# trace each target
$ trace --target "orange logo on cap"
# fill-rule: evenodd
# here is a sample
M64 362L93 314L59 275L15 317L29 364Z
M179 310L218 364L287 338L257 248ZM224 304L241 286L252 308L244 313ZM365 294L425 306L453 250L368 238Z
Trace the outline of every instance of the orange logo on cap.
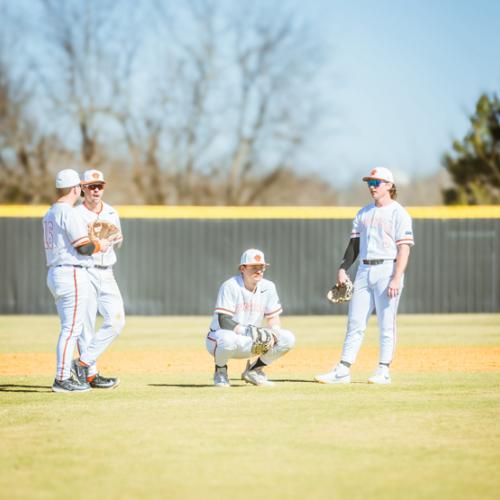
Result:
M377 169L373 169L370 171L370 175L376 175L377 171Z
M95 172L91 174L93 175L91 176L95 179L98 179L100 177L99 174L100 173Z
M261 260L261 256L257 254L254 258L255 258L255 261L259 262Z

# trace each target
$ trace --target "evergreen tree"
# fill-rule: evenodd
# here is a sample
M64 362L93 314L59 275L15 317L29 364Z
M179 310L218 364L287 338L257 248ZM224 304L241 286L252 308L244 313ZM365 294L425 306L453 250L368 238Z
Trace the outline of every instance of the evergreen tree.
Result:
M454 204L468 204L472 205L500 203L500 101L496 95L490 96L482 94L476 105L476 113L470 118L471 124L471 129L461 142L457 140L453 142L453 152L444 155L443 164L450 174L455 185L451 188L443 191L444 203L449 205Z

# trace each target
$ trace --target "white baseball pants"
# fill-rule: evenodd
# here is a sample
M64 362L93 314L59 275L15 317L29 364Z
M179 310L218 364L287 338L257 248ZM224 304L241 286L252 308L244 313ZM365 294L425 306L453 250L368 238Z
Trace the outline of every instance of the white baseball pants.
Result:
M90 281L87 269L71 266L49 267L47 278L47 285L54 298L60 319L61 328L56 350L57 357L56 380L64 380L70 378L71 372L71 363L76 343L82 331L90 290Z
M388 364L392 362L396 345L396 314L403 287L404 276L401 280L401 286L399 294L391 299L387 294L387 289L396 264L390 261L377 265L368 265L360 264L355 280L353 296L349 304L347 331L343 347L341 360L354 364L360 348L369 318L375 307L378 321L380 349L379 362Z
M252 339L248 336L237 334L234 331L221 329L214 332L209 332L206 338L206 347L209 353L214 356L216 366L223 366L227 365L228 360L233 358L238 359L244 359L252 357ZM287 330L280 329L277 343L265 354L259 357L267 366L275 360L285 354L295 346L295 337L293 333Z
M97 373L96 361L120 333L125 325L125 316L123 300L111 267L107 269L89 268L90 284L91 282L88 304L83 327L83 331L78 340L78 348L80 352L80 360L89 366L88 375L91 376ZM98 311L103 318L103 323L101 328L95 333L96 318Z

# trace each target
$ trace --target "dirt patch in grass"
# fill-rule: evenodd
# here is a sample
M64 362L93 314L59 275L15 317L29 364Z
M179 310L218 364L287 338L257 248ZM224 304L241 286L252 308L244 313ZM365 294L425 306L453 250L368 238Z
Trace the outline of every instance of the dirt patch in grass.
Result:
M393 373L434 372L459 372L464 373L500 371L500 347L477 347L464 346L460 347L399 347L392 368ZM213 360L205 351L180 350L170 351L113 352L104 354L99 362L99 368L104 373L191 373L212 372ZM310 372L314 374L326 371L339 359L340 349L298 348L276 361L269 370L269 374L284 372L295 372L299 373ZM55 353L8 353L0 354L0 376L17 376L41 374L51 374L55 372ZM356 371L371 371L376 366L378 358L378 349L371 347L362 348L355 366ZM230 370L236 372L243 369L245 360L231 360Z

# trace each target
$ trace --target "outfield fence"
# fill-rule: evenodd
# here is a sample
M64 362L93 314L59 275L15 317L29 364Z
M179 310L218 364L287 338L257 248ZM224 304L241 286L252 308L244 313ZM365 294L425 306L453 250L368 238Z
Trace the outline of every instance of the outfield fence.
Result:
M332 306L325 299L326 292L335 280L336 271L348 241L352 219L358 209L349 207L128 207L116 207L121 216L125 242L119 251L115 274L124 298L128 314L151 315L208 315L212 313L218 288L222 281L237 272L240 254L247 248L256 247L263 250L271 264L266 276L276 282L286 314L345 314L347 305ZM500 206L487 207L409 207L414 220L415 246L412 250L400 307L402 313L500 312ZM0 231L4 236L0 242L1 314L53 314L56 310L47 286L41 219L48 206L0 206Z

